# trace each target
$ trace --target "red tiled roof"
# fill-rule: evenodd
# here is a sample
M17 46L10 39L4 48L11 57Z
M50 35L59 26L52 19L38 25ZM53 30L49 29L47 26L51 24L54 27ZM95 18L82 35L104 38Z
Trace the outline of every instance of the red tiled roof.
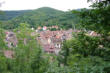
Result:
M4 52L4 56L8 58L13 58L14 52L15 51L9 50L5 50Z
M55 50L55 49L54 45L50 44L45 44L47 45L43 45L45 51L48 52L54 52Z

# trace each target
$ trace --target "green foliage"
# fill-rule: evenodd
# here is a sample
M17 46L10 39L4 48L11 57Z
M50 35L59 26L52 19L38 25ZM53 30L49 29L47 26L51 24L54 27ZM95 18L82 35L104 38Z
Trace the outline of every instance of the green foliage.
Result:
M0 18L1 21L5 21L15 18L15 17L25 13L30 11L32 10L24 10L20 11L0 11L0 15L1 13Z
M2 73L6 73L7 69L6 58L2 56L0 56L0 72Z
M67 66L71 68L69 69L73 69L73 72L72 73L78 72L81 73L98 73L96 72L101 73L109 73L108 67L109 69L110 67L110 62L109 64L110 59L109 59L110 57L108 52L110 52L110 50L107 45L108 44L109 46L109 43L106 43L106 45L103 44L106 42L102 42L104 41L100 39L102 38L101 36L99 37L90 36L86 35L88 33L82 32L81 32L77 34L74 33L74 37L70 40L64 42L63 45L62 51L61 51L59 56L58 59L58 60L60 64L64 64L64 66ZM100 47L100 45L103 45L103 47Z
M109 73L110 71L110 43L109 45L110 39L110 25L109 27L110 21L109 22L110 16L110 2L109 0L101 1L95 0L97 1L92 4L93 9L85 9L74 11L73 12L78 14L82 19L80 24L74 25L73 24L78 22L80 19L75 13L75 15L70 12L64 12L56 10L49 8L41 8L37 10L29 12L15 18L10 21L4 23L8 23L4 25L1 24L3 28L10 29L17 28L14 30L18 39L18 42L17 47L11 48L15 53L14 52L14 57L13 59L9 59L5 57L4 57L3 53L0 53L0 73ZM70 40L65 40L63 43L62 49L59 54L58 56L50 55L48 55L43 52L42 52L41 48L36 39L37 34L33 35L31 33L35 31L29 29L29 27L33 27L35 28L39 25L43 26L45 25L49 26L53 25L57 25L61 27L62 28L67 29L71 27L72 28L85 28L87 32L83 32L83 30L82 30L78 33L73 33L73 38ZM0 29L1 32L0 37L0 51L2 48L6 48L6 46L3 39L4 39L4 30L2 29ZM92 30L99 33L101 35L99 36L92 36L88 35L88 30ZM7 27L5 26L8 24L12 24ZM23 22L25 23L20 23ZM56 29L51 29L54 30ZM91 0L87 0L89 1ZM13 24L14 22L14 26Z
M18 11L18 15L17 15L13 18L12 19L7 21L3 21L3 28L8 29L13 29L19 27L20 22L21 23L25 23L30 24L30 27L38 28L36 27L41 26L49 26L58 25L59 27L67 29L67 28L71 28L74 27L72 26L79 23L79 17L72 13L71 11L65 12L51 8L45 7L41 8L40 8L36 10L29 11L22 13L22 10L20 14ZM6 17L10 16L9 17L11 16L11 12L8 13L10 14ZM79 24L78 26L76 25L78 28ZM8 24L8 28L7 26Z
M1 54L0 57L0 72L3 73L44 73L48 67L47 62L48 64L48 60L44 59L41 49L40 45L37 42L36 37L35 39L36 35L31 35L32 31L33 32L32 30L28 28L28 24L23 23L21 24L20 24L19 28L18 28L15 30L18 41L17 47L16 47L9 49L14 51L14 57L11 59L9 59L3 56L5 54ZM3 44L2 47L4 47Z
M5 30L1 28L0 29L0 50L7 49L7 47L5 41Z
M109 37L108 39L110 30L109 22L110 16L109 18L110 11L109 13L110 5L110 1L108 0L100 0L102 1L96 0L96 2L93 2L93 5L90 5L94 8L92 9L83 9L80 11L72 11L81 17L81 26L88 30L92 30L99 33L101 35L96 37L92 36L88 36L87 33L83 32L81 32L78 34L72 35L74 36L71 40L64 42L62 51L61 51L60 55L60 60L62 58L65 62L61 62L63 61L59 60L59 62L72 68L77 73L77 72L80 73L109 73L110 67L110 58L109 54L110 50Z
M110 14L110 11L109 13L110 9L110 1L108 0L100 1L96 0L96 2L93 2L92 6L91 4L92 9L83 9L80 11L75 13L79 13L78 14L82 19L81 23L82 21L81 25L87 29L92 30L94 30L98 32L103 34L107 34L110 30L109 27L110 29L109 23L110 25L110 20L109 22L110 16L109 18Z

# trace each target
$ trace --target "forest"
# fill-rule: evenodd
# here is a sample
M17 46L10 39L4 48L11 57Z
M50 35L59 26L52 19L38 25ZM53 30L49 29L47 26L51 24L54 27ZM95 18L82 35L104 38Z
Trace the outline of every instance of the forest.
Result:
M40 8L35 10L5 12L1 12L0 19L0 73L110 73L110 22L110 0L87 0L87 2L92 4L90 9L79 9L68 11L66 12L47 7ZM45 26L50 27L54 26L58 26L60 29L56 31L63 31L63 30L67 31L69 29L76 30L79 32L73 32L72 34L72 38L68 40L64 40L61 44L62 44L59 54L47 53L44 51L42 51L42 47L36 37L40 38L40 34L36 33L37 34L32 33L36 31L32 29L37 29L38 27L42 27ZM8 36L14 36L13 40L12 41L8 38L6 38L9 30L13 34ZM96 33L94 35L88 34L91 30L92 31ZM12 42L11 44L6 41ZM7 16L6 18L4 17ZM43 31L38 31L41 32ZM45 32L44 30L43 33Z
M80 17L76 16L77 15L71 12L72 11L68 11L66 12L62 11L47 7L44 7L34 10L16 11L11 11L7 12L7 11L3 14L5 15L2 15L0 19L4 22L2 22L2 27L6 29L13 29L18 27L20 23L25 23L30 24L30 27L37 28L39 26L44 26L44 25L48 26L57 25L61 27L62 28L67 29L71 27L76 24L78 24L79 18ZM5 26L9 25L8 26L8 27Z

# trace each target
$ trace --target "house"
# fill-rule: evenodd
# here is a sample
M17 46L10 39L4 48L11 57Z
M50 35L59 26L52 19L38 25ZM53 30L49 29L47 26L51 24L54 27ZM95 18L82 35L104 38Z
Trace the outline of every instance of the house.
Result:
M87 31L89 32L85 35L92 36L99 36L101 35L94 31Z
M40 30L43 28L39 26L37 29Z
M43 28L44 31L48 29L47 28L45 25Z
M11 60L14 56L14 51L10 50L4 50L3 52L5 57L7 58L11 58Z
M16 33L10 32L6 32L6 37L5 42L9 43L7 45L9 48L16 47L18 42L17 38L15 34Z
M44 51L48 53L56 53L54 52L55 50L54 45L52 44L45 44L44 46L43 44Z
M43 50L48 53L53 53L57 55L58 55L58 54L60 51L62 46L62 42L65 40L67 40L71 38L72 38L72 34L73 30L63 30L53 31L47 30L49 31L42 31L37 33L39 33L39 37L38 35L37 39L41 45L42 47L43 45Z

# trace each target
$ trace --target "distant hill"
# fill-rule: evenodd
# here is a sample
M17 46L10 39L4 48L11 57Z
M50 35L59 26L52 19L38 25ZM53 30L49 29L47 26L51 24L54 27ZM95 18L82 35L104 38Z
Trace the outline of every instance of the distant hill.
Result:
M12 13L13 17L10 18L12 19L5 22L3 23L6 25L2 26L7 29L12 29L18 27L20 23L26 23L30 24L30 27L38 28L36 27L41 26L46 26L44 25L48 26L57 25L63 28L68 28L70 27L71 29L72 25L79 23L78 22L78 17L74 14L71 12L66 12L62 11L47 7L44 7L34 10L22 12L19 13L19 11L17 15L15 12L15 17ZM8 25L10 27L5 27ZM11 16L11 15L7 15L10 16ZM11 14L11 12L9 13Z
M30 10L21 10L19 11L2 11L2 14L0 14L0 20L4 21L8 20L12 20L11 19L16 17L27 12L32 11Z

